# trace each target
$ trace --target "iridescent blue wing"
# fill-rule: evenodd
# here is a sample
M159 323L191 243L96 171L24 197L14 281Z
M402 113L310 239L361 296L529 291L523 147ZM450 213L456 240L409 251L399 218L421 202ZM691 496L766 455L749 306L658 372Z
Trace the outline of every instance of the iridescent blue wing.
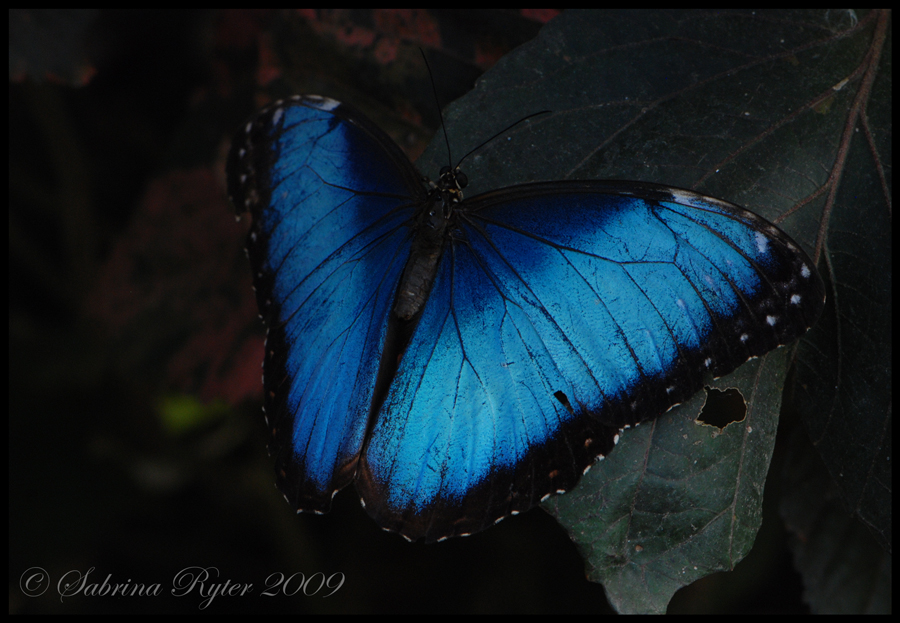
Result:
M387 319L400 274L409 253L408 220L426 193L414 168L392 140L360 114L333 100L312 96L280 101L261 111L243 127L235 138L228 162L229 193L238 211L249 210L254 218L247 242L260 312L268 328L264 367L265 409L272 436L270 451L275 455L278 484L295 509L328 512L333 494L353 480L367 425L387 328Z
M381 525L409 537L431 540L475 532L508 515L529 509L550 494L569 490L597 458L611 451L621 427L656 417L701 389L705 374L718 376L803 334L823 310L824 288L810 259L787 235L761 218L734 205L681 190L630 182L568 182L526 185L482 195L462 203L429 298L365 447L357 486L365 506Z

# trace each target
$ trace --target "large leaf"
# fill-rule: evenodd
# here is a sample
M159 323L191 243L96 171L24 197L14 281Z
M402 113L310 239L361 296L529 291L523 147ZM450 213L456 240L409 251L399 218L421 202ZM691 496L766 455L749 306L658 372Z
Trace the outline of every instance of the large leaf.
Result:
M783 348L719 381L718 386L737 387L748 404L747 418L721 431L696 423L703 401L696 398L650 425L626 433L608 460L595 467L576 492L548 504L586 556L591 578L604 583L611 602L623 611L662 611L674 590L710 572L731 568L749 551L760 522L761 494L774 441L787 362L795 367L795 391L788 394L788 409L800 412L848 506L890 548L890 63L888 14L822 10L790 12L568 12L544 27L539 37L506 57L479 80L474 90L448 108L444 116L454 159L527 114L549 110L480 148L462 164L471 181L467 194L540 179L632 179L685 187L745 206L779 225L811 253L829 287L826 314L796 348ZM449 160L440 134L417 164L422 172L432 175Z

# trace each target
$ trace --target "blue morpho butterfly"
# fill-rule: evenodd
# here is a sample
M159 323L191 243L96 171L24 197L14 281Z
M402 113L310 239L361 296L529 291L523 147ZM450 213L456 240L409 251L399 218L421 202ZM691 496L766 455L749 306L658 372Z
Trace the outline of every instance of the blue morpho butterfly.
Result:
M474 533L574 486L595 460L611 451L621 428L658 416L703 388L705 374L725 375L744 362L800 337L824 308L824 287L810 259L787 235L761 217L724 201L669 187L623 181L570 181L524 184L463 199L464 174L445 166L436 185L425 180L388 136L351 106L318 96L296 96L260 110L236 135L228 161L229 193L239 213L248 209L254 217L247 241L260 312L268 328L264 368L265 406L280 489L297 511L328 512L335 492L354 482L366 511L385 529L429 541Z

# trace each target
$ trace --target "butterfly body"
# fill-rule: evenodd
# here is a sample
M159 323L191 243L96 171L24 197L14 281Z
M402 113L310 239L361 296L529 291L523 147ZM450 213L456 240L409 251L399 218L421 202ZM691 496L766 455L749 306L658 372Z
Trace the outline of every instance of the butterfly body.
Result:
M265 367L265 404L279 486L296 509L325 513L335 492L353 482L367 510L383 528L431 541L475 532L573 486L597 458L611 451L620 429L656 417L701 389L706 375L718 376L803 334L821 312L825 291L810 259L788 236L760 217L731 204L683 190L635 182L569 181L526 184L463 198L465 177L446 168L435 184L426 183L394 143L360 113L331 99L299 96L265 108L239 131L228 161L229 192L237 208L254 215L248 243L260 311L268 327Z
M456 177L447 167L447 172L442 173L439 186L433 188L416 218L416 223L413 228L413 238L410 256L401 277L394 313L403 320L408 320L422 308L437 271L437 266L447 240L447 233L455 214L455 209L461 199L461 189Z

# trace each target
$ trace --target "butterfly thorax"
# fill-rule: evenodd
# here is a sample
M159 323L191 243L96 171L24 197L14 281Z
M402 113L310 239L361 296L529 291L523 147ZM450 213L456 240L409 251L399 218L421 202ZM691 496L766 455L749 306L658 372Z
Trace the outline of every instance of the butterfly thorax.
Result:
M401 277L394 309L394 313L402 320L408 320L420 311L429 294L437 272L438 263L442 255L454 209L463 199L462 190L467 184L467 179L464 173L444 166L441 170L438 183L427 182L430 187L428 198L423 207L417 214L413 224L411 253Z

